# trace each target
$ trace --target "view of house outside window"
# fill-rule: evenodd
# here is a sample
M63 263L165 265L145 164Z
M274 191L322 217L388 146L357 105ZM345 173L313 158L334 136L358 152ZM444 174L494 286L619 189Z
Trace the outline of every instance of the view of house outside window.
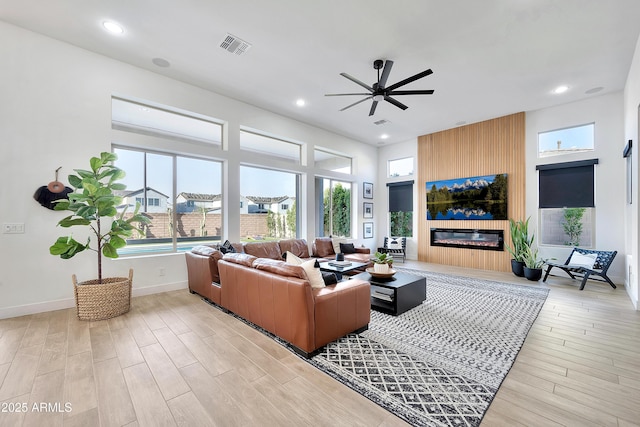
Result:
M132 213L137 202L141 204L141 209L151 221L143 229L143 233L133 237L127 246L118 251L122 254L131 253L173 251L185 251L198 244L211 244L219 242L221 234L220 210L221 206L221 164L217 162L167 154L163 154L116 147L113 152L119 156L115 164L127 173L122 182L128 187L122 193L123 201L119 209ZM177 189L177 195L173 193L174 181Z
M298 175L294 173L247 166L240 166L240 173L240 237L242 241L263 240L276 240L297 237L297 213Z

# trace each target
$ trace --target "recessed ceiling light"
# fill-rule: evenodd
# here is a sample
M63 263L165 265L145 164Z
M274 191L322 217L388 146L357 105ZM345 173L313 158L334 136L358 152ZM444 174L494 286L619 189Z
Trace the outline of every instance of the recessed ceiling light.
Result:
M380 134L380 139L383 139L384 140L389 138L389 135L387 134L382 134L381 136Z
M120 34L124 33L124 28L120 25L112 21L104 21L102 25L108 31L113 34Z
M296 104L298 107L302 107L306 105L306 103L304 99L298 99L297 101L296 99Z
M565 85L562 85L557 87L553 90L554 95L555 94L561 94L567 91L568 91L569 87Z

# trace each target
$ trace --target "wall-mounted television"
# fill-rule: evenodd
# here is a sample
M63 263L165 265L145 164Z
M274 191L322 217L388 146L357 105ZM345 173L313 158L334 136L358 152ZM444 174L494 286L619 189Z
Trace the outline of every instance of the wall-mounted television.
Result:
M508 220L507 209L508 181L506 174L497 174L426 182L426 192L427 220Z

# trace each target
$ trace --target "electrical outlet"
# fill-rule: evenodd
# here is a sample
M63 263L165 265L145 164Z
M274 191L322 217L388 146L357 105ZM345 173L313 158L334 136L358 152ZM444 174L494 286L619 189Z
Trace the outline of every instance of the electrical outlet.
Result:
M21 234L25 232L25 227L24 223L4 223L2 229L4 234Z

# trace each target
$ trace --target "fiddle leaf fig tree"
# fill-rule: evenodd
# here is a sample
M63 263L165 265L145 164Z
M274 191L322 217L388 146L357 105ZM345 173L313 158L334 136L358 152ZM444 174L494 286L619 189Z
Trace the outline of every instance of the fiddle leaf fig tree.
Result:
M68 175L68 182L75 190L67 195L68 199L63 199L56 202L55 210L72 212L72 214L59 221L58 225L64 228L80 226L88 227L90 231L90 236L85 243L78 242L71 235L58 238L54 245L50 246L50 253L64 259L68 259L85 250L96 251L98 259L98 281L102 284L102 256L110 258L118 258L117 250L126 246L126 238L130 237L135 230L142 233L133 223L144 224L149 223L149 218L139 212L140 204L136 203L135 211L129 218L125 218L126 206L119 214L117 208L122 202L122 197L116 195L116 191L126 190L126 186L118 181L125 177L125 172L114 165L118 155L108 152L102 152L99 157L91 157L90 162L90 170L74 169L77 175ZM92 246L92 237L96 239Z

